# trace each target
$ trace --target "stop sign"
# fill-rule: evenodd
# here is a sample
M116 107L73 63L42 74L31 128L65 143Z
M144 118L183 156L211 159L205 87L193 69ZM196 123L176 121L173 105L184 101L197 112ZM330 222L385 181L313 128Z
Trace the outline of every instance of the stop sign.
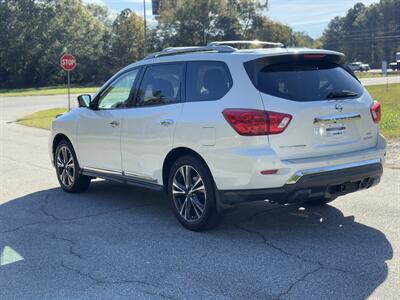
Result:
M61 57L60 61L60 65L63 69L67 71L71 71L75 69L76 67L76 60L74 56L70 54L65 54Z

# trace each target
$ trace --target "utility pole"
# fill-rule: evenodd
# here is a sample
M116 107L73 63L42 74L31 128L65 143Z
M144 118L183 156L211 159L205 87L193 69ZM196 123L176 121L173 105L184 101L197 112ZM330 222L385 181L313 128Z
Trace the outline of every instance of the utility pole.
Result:
M146 55L147 36L146 15L146 0L143 0L143 7L144 23L144 36L143 53L144 58Z

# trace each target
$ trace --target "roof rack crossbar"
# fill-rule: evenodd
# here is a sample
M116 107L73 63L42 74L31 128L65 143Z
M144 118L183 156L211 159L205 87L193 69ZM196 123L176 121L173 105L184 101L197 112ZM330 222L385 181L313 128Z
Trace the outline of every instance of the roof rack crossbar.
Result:
M218 45L214 45L216 46L203 46L181 47L172 47L166 48L159 52L148 55L145 59L149 59L158 57L176 55L188 53L203 52L207 52L214 51L222 53L230 53L236 51L236 49L230 46Z
M230 45L256 45L274 47L285 47L285 45L281 43L268 42L255 40L251 41L238 40L236 41L215 41L210 43L206 46L177 47L172 47L166 48L159 52L148 55L145 59L149 59L166 56L176 55L188 53L203 52L209 52L230 53L238 50Z
M208 44L207 46L212 47L216 46L229 45L258 45L262 46L279 47L284 47L286 46L282 43L263 41L254 40L250 41L244 40L233 40L231 41L215 41Z

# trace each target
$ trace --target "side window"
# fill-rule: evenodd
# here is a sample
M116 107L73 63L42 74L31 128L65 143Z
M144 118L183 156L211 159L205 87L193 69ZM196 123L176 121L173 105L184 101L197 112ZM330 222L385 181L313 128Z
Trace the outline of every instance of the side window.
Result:
M186 92L188 102L197 101L202 101L217 100L223 97L230 89L232 85L231 77L227 67L223 62L201 61L196 62L189 62L187 69Z
M139 88L137 100L137 106L142 106L166 104L179 102L181 99L180 95L182 87L182 83L184 75L184 64L168 64L162 65L147 66L147 68Z
M101 94L98 105L98 109L109 109L127 107L130 96L131 90L140 69L136 69L126 73L120 77L110 84L105 91Z

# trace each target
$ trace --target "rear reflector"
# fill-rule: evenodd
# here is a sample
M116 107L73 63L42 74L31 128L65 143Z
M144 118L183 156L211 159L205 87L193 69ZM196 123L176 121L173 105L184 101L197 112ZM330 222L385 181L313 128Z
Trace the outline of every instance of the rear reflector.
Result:
M276 174L278 171L278 169L273 169L269 170L264 170L260 172L262 175L269 175Z
M373 121L375 122L373 123L379 123L381 120L381 114L382 116L381 110L381 106L380 102L376 101L374 101L370 109Z
M225 118L235 131L241 135L248 136L253 136L273 134L278 134L283 132L287 127L292 119L291 115L282 113L259 110L247 109L226 109L222 112Z

